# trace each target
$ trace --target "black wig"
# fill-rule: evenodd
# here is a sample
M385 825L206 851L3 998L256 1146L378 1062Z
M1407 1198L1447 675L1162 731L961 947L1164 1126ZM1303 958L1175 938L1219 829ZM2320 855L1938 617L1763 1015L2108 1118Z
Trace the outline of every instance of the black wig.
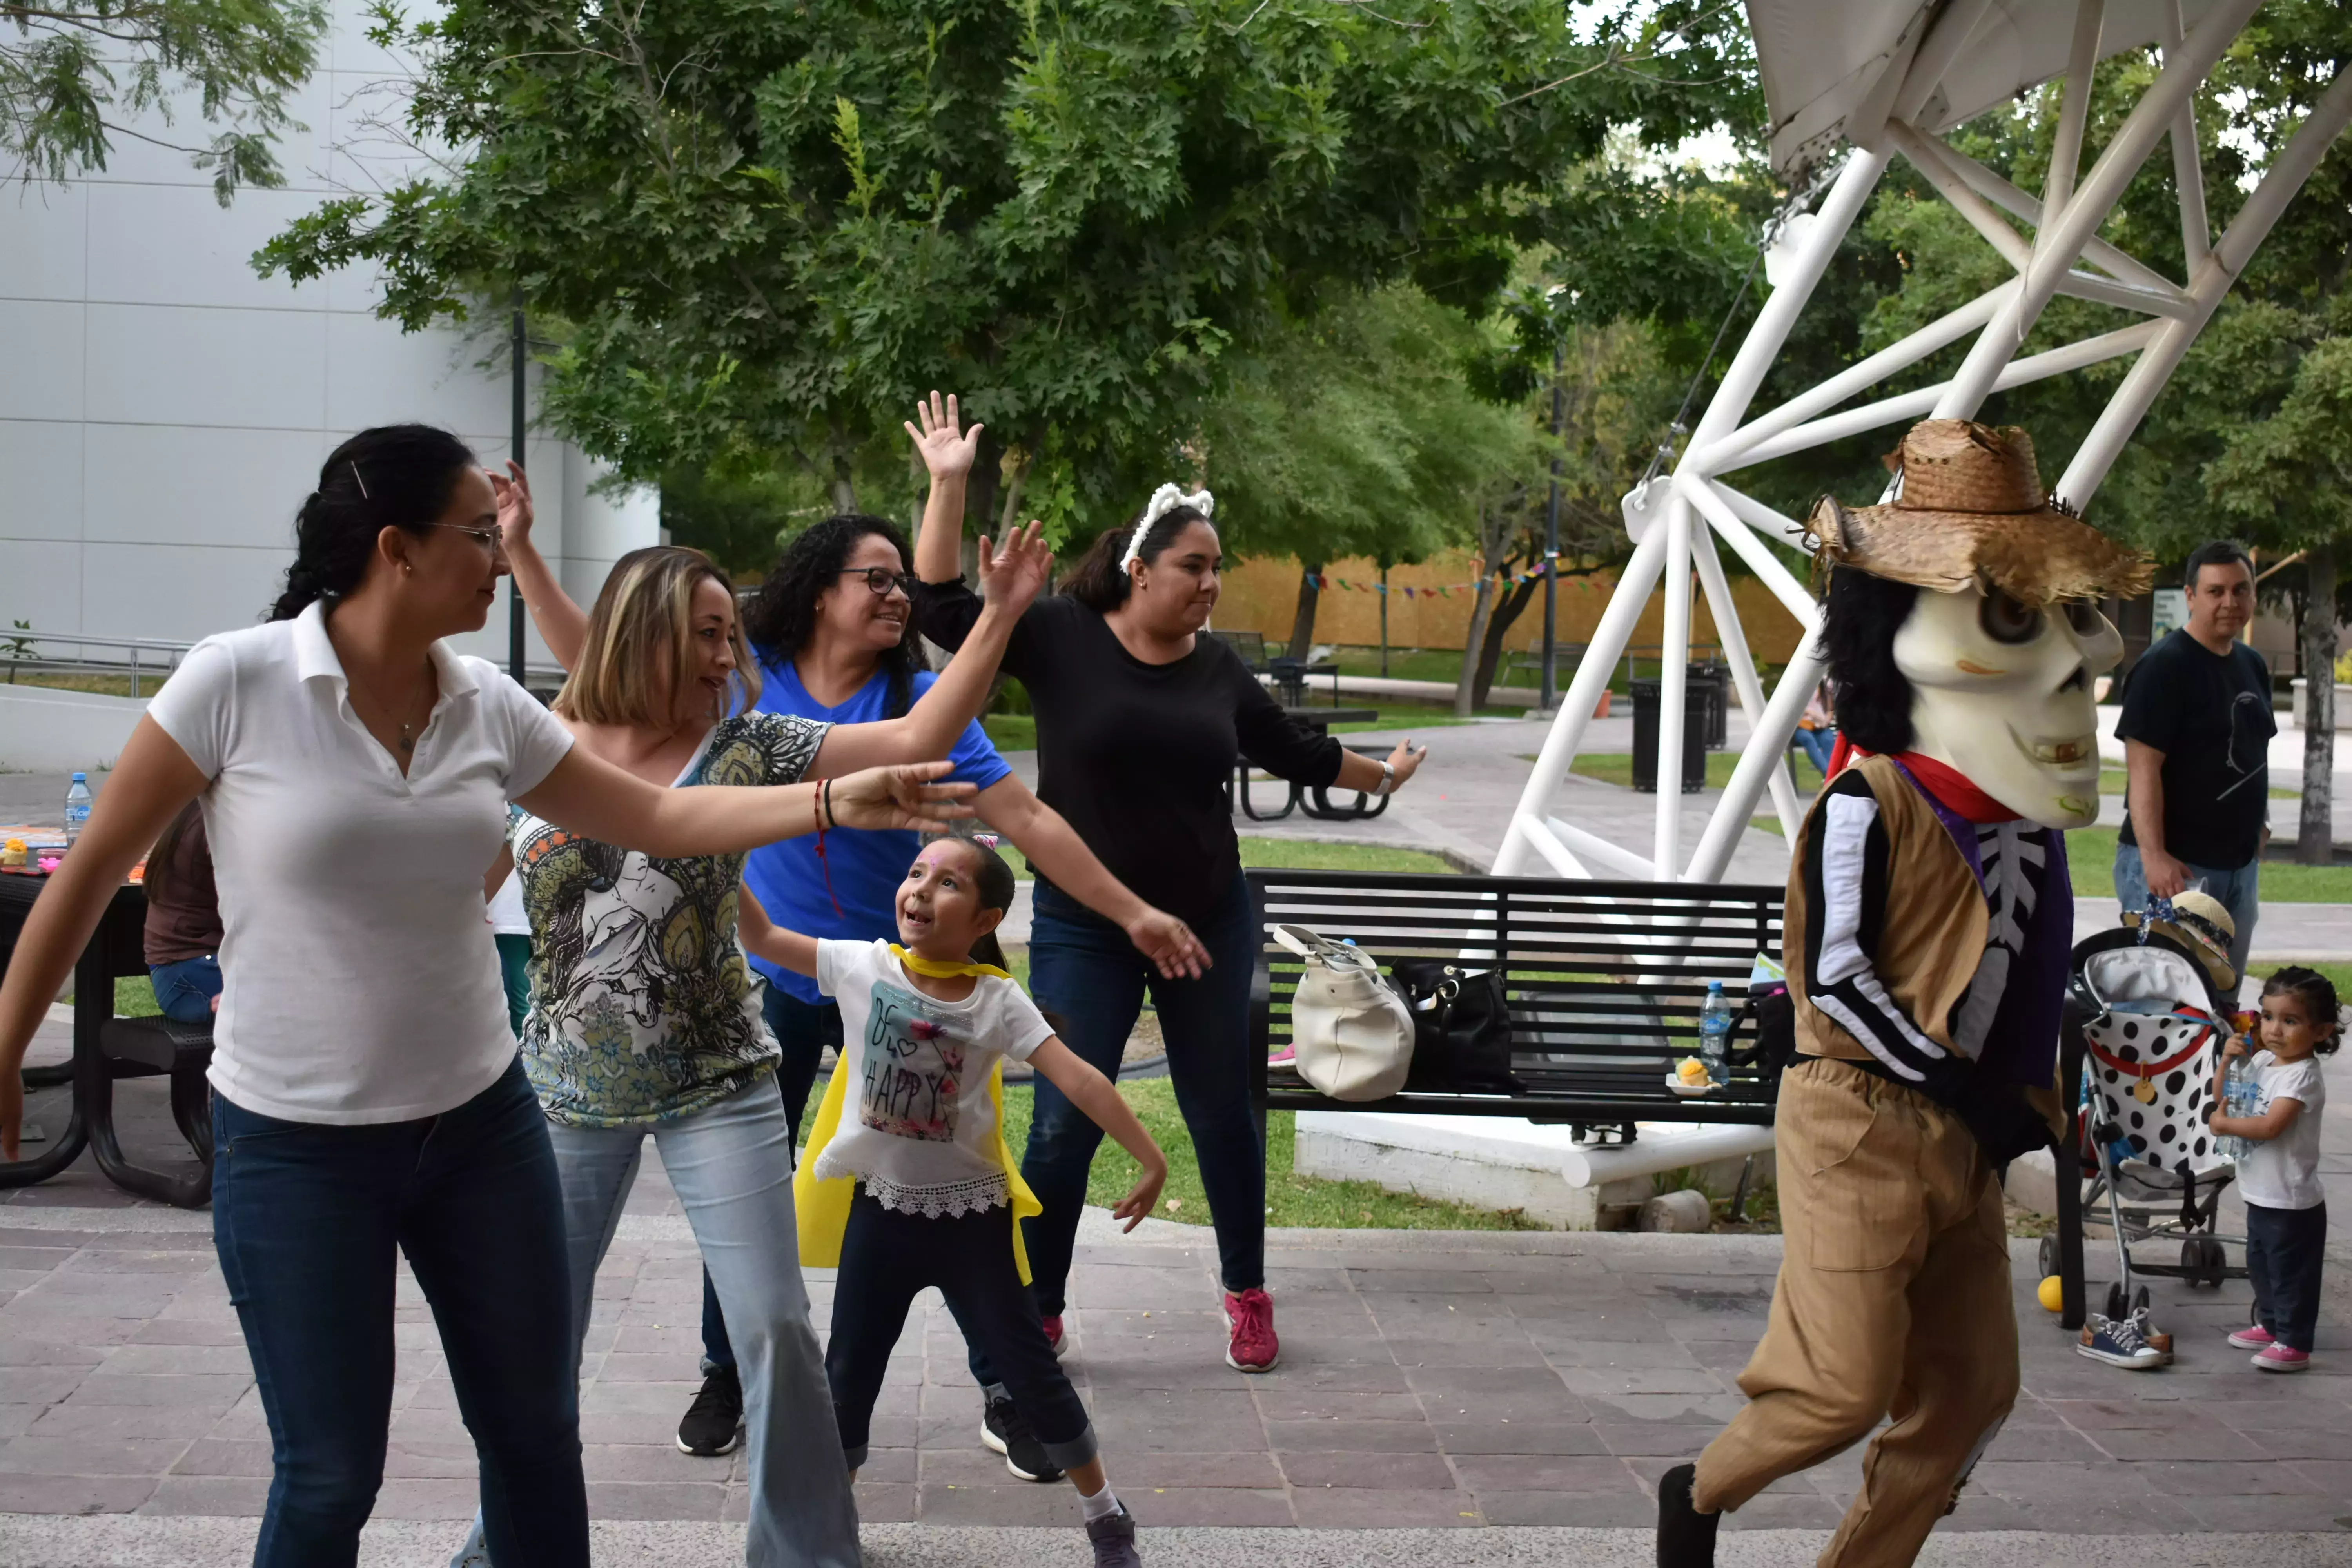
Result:
M1920 590L1916 586L1869 574L1851 567L1832 568L1823 607L1822 640L1833 694L1836 727L1855 747L1879 754L1909 751L1916 738L1912 720L1913 687L1895 663L1895 637L1914 609Z

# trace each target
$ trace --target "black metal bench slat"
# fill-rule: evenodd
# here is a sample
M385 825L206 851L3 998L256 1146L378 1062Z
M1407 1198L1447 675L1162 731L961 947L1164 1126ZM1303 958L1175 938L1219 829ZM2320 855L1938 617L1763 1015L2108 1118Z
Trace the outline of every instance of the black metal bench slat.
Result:
M1375 1102L1333 1102L1289 1073L1268 1071L1265 1055L1289 1042L1289 995L1305 966L1268 941L1256 959L1252 1018L1260 1108L1517 1116L1549 1122L1627 1126L1638 1121L1769 1123L1778 1076L1736 1058L1724 1092L1685 1100L1664 1085L1675 1061L1697 1050L1697 1023L1710 980L1720 981L1737 1006L1744 998L1754 954L1780 951L1783 892L1772 887L1255 869L1247 873L1264 922L1301 924L1334 940L1349 940L1385 964L1400 959L1439 959L1502 971L1514 1024L1513 1071L1528 1091L1516 1096L1406 1092ZM1734 1030L1735 1058L1750 1044L1753 1026L1742 1018Z

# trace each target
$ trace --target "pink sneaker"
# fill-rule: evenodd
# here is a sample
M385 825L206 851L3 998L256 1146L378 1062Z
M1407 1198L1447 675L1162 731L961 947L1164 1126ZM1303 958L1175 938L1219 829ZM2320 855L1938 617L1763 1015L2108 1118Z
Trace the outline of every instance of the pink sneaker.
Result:
M2227 1343L2235 1348L2258 1352L2268 1348L2275 1342L2270 1332L2259 1324L2253 1324L2227 1335Z
M2260 1370L2274 1373L2298 1373L2307 1370L2312 1357L2306 1352L2294 1349L2274 1342L2252 1358L2252 1364Z
M1295 1047L1286 1045L1279 1050L1268 1056L1268 1068L1274 1070L1295 1069L1296 1061Z
M1223 1301L1229 1326L1229 1345L1225 1359L1231 1367L1245 1373L1263 1373L1274 1369L1279 1359L1279 1342L1273 1325L1273 1307L1270 1298L1263 1289L1254 1287L1236 1295L1228 1293Z
M1042 1325L1050 1347L1057 1358L1066 1353L1066 1344L1063 1317L1057 1314L1042 1318Z

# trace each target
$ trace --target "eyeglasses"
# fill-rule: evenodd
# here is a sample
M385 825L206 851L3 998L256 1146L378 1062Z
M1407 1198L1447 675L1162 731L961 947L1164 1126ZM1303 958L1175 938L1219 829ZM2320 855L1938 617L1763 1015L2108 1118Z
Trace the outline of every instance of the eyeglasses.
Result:
M502 548L502 527L494 523L486 529L468 525L435 521L428 526L447 528L465 534L495 553Z
M886 597L895 589L911 600L916 581L909 574L893 573L884 568L842 568L836 574L862 576L870 592L877 597Z

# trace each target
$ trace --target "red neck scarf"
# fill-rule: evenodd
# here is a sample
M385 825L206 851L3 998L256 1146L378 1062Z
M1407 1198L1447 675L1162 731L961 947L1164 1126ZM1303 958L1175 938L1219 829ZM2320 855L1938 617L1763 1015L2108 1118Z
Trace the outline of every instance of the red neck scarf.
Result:
M1930 795L1947 809L1973 825L1982 826L2018 820L2019 815L1990 796L1954 769L1916 751L1906 751L1892 755ZM1829 773L1832 778L1851 762L1874 754L1852 744L1841 731L1833 748Z

